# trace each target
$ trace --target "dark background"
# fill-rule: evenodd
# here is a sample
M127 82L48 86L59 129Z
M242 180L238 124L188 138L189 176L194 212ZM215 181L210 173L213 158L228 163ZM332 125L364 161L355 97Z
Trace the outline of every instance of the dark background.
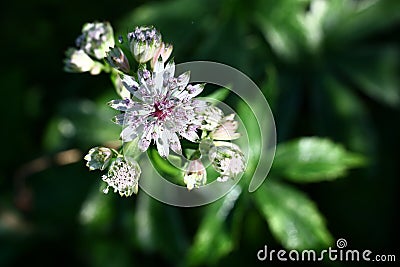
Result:
M174 44L174 55L177 63L193 60L212 60L230 65L249 75L264 91L272 107L276 121L278 143L302 136L315 136L327 137L368 158L368 166L351 170L346 178L335 181L298 185L314 200L326 219L328 228L335 238L345 237L350 247L388 254L398 253L398 223L399 164L398 156L400 129L399 47L400 5L398 1L383 1L366 16L340 14L347 18L339 22L333 22L318 52L311 52L305 48L289 13L278 17L280 5L271 1L168 1L160 3L153 1L60 1L4 1L1 5L2 62L0 71L2 104L0 191L0 266L36 265L41 266L117 266L151 264L176 265L196 230L202 209L180 209L156 203L153 216L159 219L157 238L145 244L131 235L129 222L131 214L124 211L137 205L135 197L124 199L111 196L111 206L102 207L104 213L98 222L86 227L79 218L81 206L90 194L97 194L99 174L87 172L83 160L70 164L56 162L57 152L71 150L83 154L92 146L109 141L109 137L118 136L118 129L110 125L110 131L100 129L111 115L106 106L97 116L93 110L115 96L107 75L71 74L63 72L64 51L73 44L84 23L96 20L109 20L116 31L123 33L140 23L155 24L161 31L166 40ZM266 223L250 205L242 231L241 238L237 240L234 250L220 261L219 265L237 264L255 260L255 252L265 244L279 248L279 243L272 238ZM279 52L265 35L264 20L271 21L289 33L292 56ZM180 250L172 251L168 245L173 236L168 235L169 229L163 226L164 214L177 221L174 227L183 227L187 238ZM302 2L305 12L309 6L306 1L291 1ZM72 123L75 129L72 134L68 127Z

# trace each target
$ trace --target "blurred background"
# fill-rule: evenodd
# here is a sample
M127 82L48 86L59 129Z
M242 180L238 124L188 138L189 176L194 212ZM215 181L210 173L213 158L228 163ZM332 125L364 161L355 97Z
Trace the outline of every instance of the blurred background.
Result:
M265 245L272 249L288 248L324 248L342 237L347 240L349 249L371 249L375 253L398 254L398 217L400 125L400 64L400 2L396 0L319 0L240 0L106 1L66 1L40 0L2 3L1 13L3 60L0 74L3 118L0 178L0 266L142 266L152 264L167 266L184 266L266 264L258 261L255 253ZM137 197L123 198L113 194L103 195L99 190L101 173L88 171L82 158L89 148L118 140L120 129L109 121L115 113L104 103L117 97L108 76L104 74L94 77L87 74L72 74L63 72L64 53L80 33L83 24L94 20L111 22L117 35L124 34L138 25L155 25L161 32L165 41L173 43L175 63L197 60L210 60L230 65L248 75L263 91L269 102L276 120L278 144L289 144L281 150L290 153L290 142L299 138L313 136L327 139L364 158L366 164L349 169L327 181L322 179L307 183L273 167L271 175L277 184L268 188L268 178L265 183L266 189L253 198L244 186L237 201L229 206L227 216L214 216L226 203L222 200L214 205L189 209L167 206L148 197L142 190ZM288 224L275 225L268 216L288 198L311 207L291 221L290 216L283 216L286 223L294 223L300 233L298 245L290 245L277 228L285 230ZM312 217L314 212L322 221L310 226L301 218ZM343 262L325 262L322 264L342 266ZM264 199L263 194L275 186L275 190ZM287 187L280 187L279 182L286 177Z

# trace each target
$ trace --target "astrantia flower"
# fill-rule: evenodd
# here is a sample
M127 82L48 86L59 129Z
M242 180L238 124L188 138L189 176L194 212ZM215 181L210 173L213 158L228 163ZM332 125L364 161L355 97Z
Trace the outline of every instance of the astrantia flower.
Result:
M109 47L114 47L115 43L113 34L113 30L111 26L108 22L96 22L92 23L87 23L83 26L82 30L82 34L76 39L76 45L86 53L89 55L94 57L98 59L102 59L106 56L106 52L109 51Z
M178 77L174 79L175 66L173 62L168 63L165 69L163 61L159 60L154 67L154 72L152 73L145 69L138 71L138 82L132 77L127 75L123 75L122 81L124 85L133 96L131 99L113 100L108 104L112 107L123 112L125 112L113 118L115 123L125 126L120 136L125 143L133 140L139 138L138 146L141 151L146 151L153 139L156 143L159 154L163 157L168 157L170 148L176 153L181 154L181 148L179 136L195 142L199 139L196 130L202 125L197 115L199 111L204 105L203 101L192 99L196 96L203 90L205 84L198 84L194 85L188 84L190 75L189 72L184 73Z
M136 27L135 31L128 33L128 39L130 47L131 52L139 63L143 63L147 62L152 59L155 54L161 45L161 34L152 26L150 27Z
M211 158L214 169L220 173L220 177L217 178L218 181L223 182L227 181L230 178L234 178L245 170L245 159L243 154L239 147L233 143L214 141L215 146L210 154L210 158Z
M102 180L107 183L107 187L102 191L107 194L109 190L109 187L113 188L114 192L118 192L122 196L130 196L134 193L136 194L138 191L138 182L141 170L137 162L132 160L126 160L119 156L111 165L108 171L107 175L102 175Z
M107 167L113 154L111 149L104 147L96 147L91 149L90 149L88 153L84 158L87 162L86 166L89 167L90 170L94 170L98 169L103 170Z
M198 159L196 160L190 161L187 167L187 169L184 176L184 182L189 190L191 190L196 187L197 188L200 186L205 184L207 180L207 175L206 170L202 162Z
M64 70L68 72L89 72L93 75L96 75L100 73L102 69L102 64L96 62L91 58L82 50L77 50L73 48L71 48L66 51L66 59L64 60L65 66L64 65Z

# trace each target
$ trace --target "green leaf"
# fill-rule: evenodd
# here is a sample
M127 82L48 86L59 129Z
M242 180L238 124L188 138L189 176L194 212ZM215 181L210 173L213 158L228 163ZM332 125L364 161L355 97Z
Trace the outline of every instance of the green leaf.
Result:
M233 238L229 235L225 226L225 221L227 217L232 210L241 193L241 188L237 185L224 197L216 202L213 203L208 206L205 217L202 221L194 238L194 241L187 255L187 265L192 266L214 264L222 257L230 252L233 248Z
M317 106L315 116L318 116L320 131L323 135L330 133L330 136L334 136L336 140L345 140L349 149L363 153L366 157L371 158L376 156L375 147L377 142L376 129L374 128L370 117L371 115L367 110L366 104L347 86L332 77L326 76L323 80L321 87L327 90L319 90L322 88L315 88L314 93L315 96L318 92L326 94L324 99L319 98L314 100L313 106ZM334 126L330 121L335 121Z
M124 156L130 157L134 159L135 159L142 153L138 147L139 136L133 140L129 142L123 144L123 152Z
M273 169L286 177L287 179L299 182L313 182L325 180L331 180L345 175L347 170L349 168L363 165L365 160L362 156L346 151L342 146L327 139L314 137L306 137L278 145L277 148Z
M173 165L172 163L178 163L178 161L177 157L171 156L167 159L164 158L160 156L156 148L151 147L148 150L147 156L148 155L155 169L163 174L163 177L168 177L170 181L176 184L182 184L183 180L183 174L181 170Z
M109 195L106 195L100 192L98 183L95 184L92 189L87 198L83 204L79 216L80 223L88 230L86 231L95 232L111 226L112 221L113 216L114 218L115 213L112 206L113 202L113 197Z
M359 85L360 89L373 98L385 104L390 105L395 107L399 105L400 101L400 89L399 91L400 81L398 73L400 62L400 52L396 47L390 46L384 47L371 47L371 48L354 51L346 55L342 62L339 62L341 68L345 71L347 76ZM368 61L368 65L364 63Z
M323 218L313 201L309 199L306 195L296 189L284 184L269 179L268 182L263 184L254 194L256 205L269 224L270 230L277 240L287 249L295 249L299 250L306 249L315 249L329 246L332 242L332 237L327 229Z
M206 96L207 102L211 102L210 103L215 105L219 103L220 102L224 101L229 94L230 92L230 90L226 88L221 88Z
M271 1L262 1L262 5L260 4L258 9L255 13L255 20L262 33L274 52L283 59L291 61L297 59L303 50L305 46L306 39L304 29L299 22L298 18L305 6L304 1Z
M373 1L358 1L358 2L343 0L335 0L333 1L328 1L328 10L324 19L324 30L328 38L328 42L337 45L350 43L359 40L391 26L400 20L400 13L398 12L400 5L399 1L395 0Z
M133 243L139 246L139 247L147 252L151 252L158 251L171 262L175 263L175 267L180 260L179 255L183 255L188 248L189 243L188 238L185 232L185 225L178 208L159 202L143 192L140 192L137 196L137 201L133 220L129 220L125 222L126 229L130 232ZM153 177L145 177L152 179Z

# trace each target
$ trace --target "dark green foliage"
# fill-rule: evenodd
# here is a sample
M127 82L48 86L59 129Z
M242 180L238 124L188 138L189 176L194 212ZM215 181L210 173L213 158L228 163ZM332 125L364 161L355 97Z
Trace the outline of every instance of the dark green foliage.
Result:
M256 253L265 244L276 249L321 249L333 244L337 238L344 237L352 248L369 249L393 255L397 244L397 226L398 164L400 101L400 41L399 36L400 2L396 0L337 0L325 1L293 0L220 0L126 1L117 2L79 1L58 2L47 0L36 2L10 2L2 5L3 59L1 76L3 105L2 150L0 177L0 266L36 265L41 266L158 266L244 265L256 262ZM119 36L141 24L157 26L165 41L173 43L175 63L197 60L217 61L237 68L254 80L268 99L276 120L278 144L275 159L270 176L254 194L247 191L254 165L251 161L248 170L237 187L225 197L204 207L188 209L167 206L149 197L141 190L137 196L122 198L115 194L102 195L99 171L88 172L82 158L91 145L118 144L119 127L109 122L115 112L104 103L116 97L108 75L71 74L62 72L63 53L79 34L82 24L94 20L109 20ZM247 109L233 97L227 96L226 101L235 108L249 131L250 140L258 138ZM164 164L162 170L177 184L174 170ZM216 98L226 98L225 91L215 91ZM64 151L71 152L69 160ZM253 162L257 155L251 154Z

